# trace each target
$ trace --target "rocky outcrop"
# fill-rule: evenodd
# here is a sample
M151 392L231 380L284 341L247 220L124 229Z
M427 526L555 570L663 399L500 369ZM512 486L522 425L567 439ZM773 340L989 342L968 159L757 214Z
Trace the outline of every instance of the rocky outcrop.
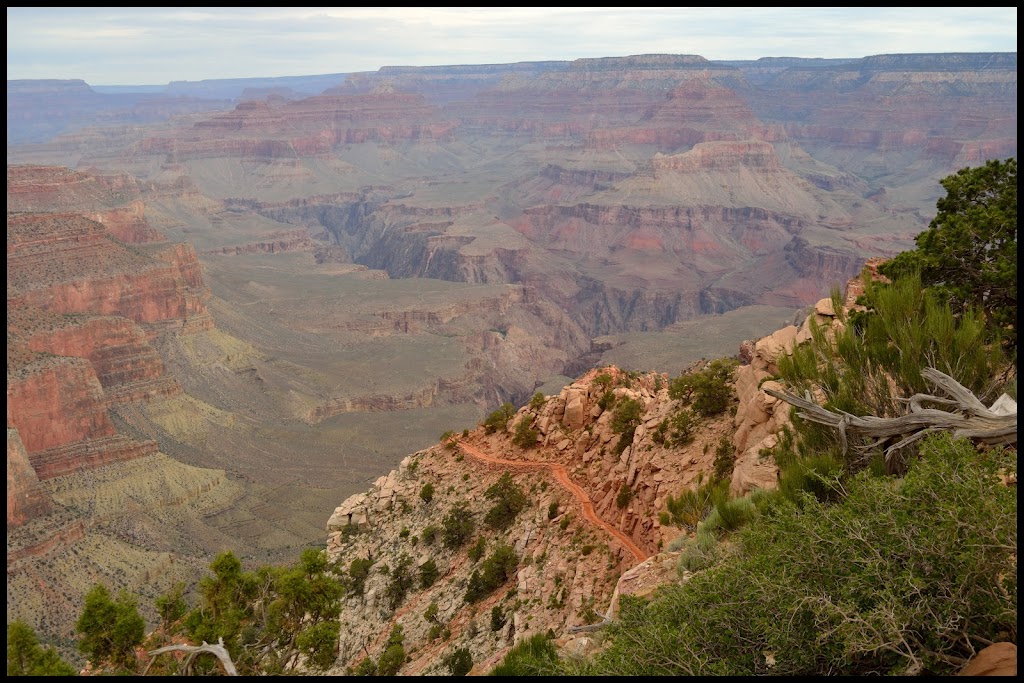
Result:
M1009 642L999 642L988 646L977 653L957 675L963 676L1017 676L1017 646Z
M729 418L709 420L695 441L682 447L665 444L662 423L680 407L669 399L665 375L626 373L612 366L593 370L557 394L522 408L505 425L489 435L481 427L462 437L463 448L454 442L414 454L364 493L350 497L337 508L328 523L328 553L347 567L355 558L416 571L430 560L446 580L408 595L396 609L389 608L387 580L371 570L362 596L351 596L343 612L338 672L367 656L378 657L392 625L402 624L407 648L415 652L402 673L444 673L441 655L453 647L468 647L483 672L511 646L531 634L552 628L560 634L602 618L623 594L643 594L668 572L675 574L675 557L663 554L636 566L680 531L662 526L658 518L669 495L676 495L712 469L716 445L731 429ZM460 549L444 547L440 520L458 503L465 503L488 550L507 542L517 556L517 571L497 591L478 602L463 597L476 565ZM507 530L493 531L480 523L492 502L485 493L504 471L514 471L516 483L527 491L528 506ZM637 401L642 411L630 445L616 448L620 436L612 425L613 412L607 392L618 402ZM538 444L525 449L512 443L512 434L523 420L538 434ZM503 623L493 634L486 631L484 622L493 607ZM420 493L429 482L433 495ZM434 603L429 619L422 614ZM444 627L451 634L437 637Z
M141 198L141 185L131 176L123 173L109 174L79 171L57 166L27 165L7 165L7 212L49 212L94 210L101 215L112 215L114 224L119 220L138 223L137 207L133 202Z
M307 230L280 231L269 235L263 240L240 245L226 246L204 252L213 255L241 255L261 253L268 253L272 254L293 251L314 251L317 247Z
M174 163L196 158L229 157L274 160L329 153L337 145L375 142L388 144L405 141L426 141L447 138L457 126L456 122L442 119L439 111L420 95L379 90L365 94L332 95L326 94L297 100L269 99L264 101L243 101L233 111L198 122L186 137L151 137L140 141L139 150L143 154L161 153Z
M8 527L20 525L31 519L44 515L52 509L52 499L40 485L38 477L31 465L27 453L16 429L8 427L7 432L7 523Z
M106 400L101 386L90 363L86 359L54 357L37 354L31 361L12 368L9 356L7 395L8 424L18 430L27 451L30 455L52 448L82 441L109 437L116 433L106 409Z
M166 374L162 359L150 344L148 336L138 325L127 319L114 316L60 315L28 307L8 309L7 324L9 342L39 353L82 358L90 362L109 402L118 403L173 396L181 393L181 388L174 379Z
M75 172L55 167L27 166L8 168L8 205L22 211L8 214L8 388L8 426L16 429L36 477L45 480L155 453L157 444L119 434L108 412L109 406L172 397L182 394L180 385L167 371L152 342L160 334L208 329L213 325L204 302L209 295L192 245L171 245L147 222L138 184L130 176Z
M786 391L778 379L780 358L792 354L796 347L812 340L811 326L815 325L827 332L841 327L832 298L819 299L799 324L787 326L759 340L746 342L741 346L740 357L743 363L735 372L735 386L739 401L735 419L736 430L732 439L735 448L736 462L731 481L731 493L742 496L755 488L776 488L778 469L769 452L778 444L780 433L791 425L789 405L768 394L766 390ZM887 281L878 271L878 267L887 259L874 258L866 260L861 276L849 279L844 290L842 304L846 312L864 309L855 301L864 292L865 278Z
M110 234L123 242L132 243L142 243L167 241L164 236L147 222L144 214L145 206L142 201L137 200L126 206L89 214L88 217L104 225Z
M77 214L20 214L8 216L8 303L16 305L29 305L60 313L90 313L123 316L142 323L184 323L187 318L206 314L205 306L198 297L190 297L186 282L177 267L119 244L108 237L101 224Z

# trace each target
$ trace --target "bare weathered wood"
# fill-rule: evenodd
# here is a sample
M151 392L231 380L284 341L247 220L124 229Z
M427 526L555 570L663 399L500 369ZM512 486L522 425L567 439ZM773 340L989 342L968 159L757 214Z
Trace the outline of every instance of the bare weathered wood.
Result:
M211 645L204 642L199 646L180 644L171 645L159 648L148 653L151 659L142 675L148 672L155 656L170 652L183 652L190 653L184 663L183 669L187 676L190 672L194 659L201 653L211 653L219 659L225 671L226 675L233 676L239 675L233 662L223 643L222 637L217 645Z
M881 446L892 439L899 439L886 448L886 458L891 457L892 453L935 431L947 431L959 438L967 438L990 444L1015 444L1017 440L1016 413L994 412L988 408L969 390L951 377L933 368L926 368L921 372L924 378L951 397L947 398L925 394L918 394L902 400L908 404L910 413L897 417L858 416L842 411L831 411L815 403L808 391L803 398L788 393L766 388L765 392L798 408L798 416L808 421L838 429L844 455L848 449L848 436L852 435L874 440L860 448L867 449ZM925 403L948 406L951 410L924 407Z
M568 629L568 633L592 632L600 630L608 626L612 621L606 618L605 619L594 624L575 626Z

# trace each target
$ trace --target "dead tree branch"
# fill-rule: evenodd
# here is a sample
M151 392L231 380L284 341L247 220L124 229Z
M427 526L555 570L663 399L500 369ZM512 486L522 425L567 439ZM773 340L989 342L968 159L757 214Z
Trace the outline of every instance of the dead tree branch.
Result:
M909 405L909 413L898 417L857 416L843 411L832 411L814 403L808 391L803 399L791 394L765 388L766 393L798 408L799 418L838 429L844 455L848 451L848 436L862 437L871 441L861 448L866 450L896 439L885 451L887 460L894 452L935 431L948 431L958 438L967 438L989 444L1017 444L1017 419L1015 405L1011 414L997 413L986 407L974 394L951 377L933 368L924 368L921 376L952 398L944 398L928 394L918 394L901 400ZM924 407L925 403L949 406L951 411Z
M190 654L185 660L182 669L184 675L190 675L194 661L199 654L206 653L214 654L220 661L227 676L239 676L221 637L217 645L211 645L204 642L199 646L179 644L162 647L148 653L151 659L142 675L146 675L156 656L162 654L170 652L185 652Z

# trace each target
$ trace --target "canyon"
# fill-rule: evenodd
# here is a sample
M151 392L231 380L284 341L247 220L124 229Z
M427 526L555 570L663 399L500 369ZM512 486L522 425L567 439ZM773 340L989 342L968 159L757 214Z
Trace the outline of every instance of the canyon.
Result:
M696 55L650 55L495 65L381 68L378 72L168 86L160 97L99 92L81 81L8 81L8 618L22 618L57 643L69 644L81 595L97 580L138 591L152 621L152 599L180 580L193 585L214 554L232 548L248 563L291 561L299 548L324 543L324 521L336 507L326 548L335 559L409 553L400 529L421 530L458 499L483 512L484 492L522 451L475 426L504 401L522 405L540 391L545 407L518 411L536 420L546 463L514 469L535 503L508 538L522 559L515 597L498 593L479 606L505 609L511 618L491 642L463 631L475 619L458 592L472 568L460 554L443 551L449 578L407 607L406 636L424 644L407 671L436 674L441 643L426 640L431 624L411 618L434 600L457 638L468 637L477 662L490 661L526 633L581 627L610 607L621 575L650 556L672 540L656 519L667 498L713 467L714 450L724 437L738 455L732 486L738 492L771 480L774 471L757 457L779 427L769 395L758 393L778 352L796 342L808 317L829 317L813 305L870 263L909 248L934 214L940 179L967 165L1016 155L1016 54L889 55L843 60L710 61ZM666 381L699 360L738 354L742 341L759 338L738 377L737 417L710 422L703 437L682 452L654 444L650 432L667 416ZM646 405L634 448L612 458L608 411L597 409L596 367L621 383L616 392ZM346 613L338 671L378 645L395 619L370 614L381 589L373 583ZM376 526L374 537L340 535L352 516ZM435 444L438 433L471 430L458 449ZM426 480L439 490L435 503L420 505L416 495ZM623 484L633 493L626 507L616 503ZM569 511L573 498L595 513Z

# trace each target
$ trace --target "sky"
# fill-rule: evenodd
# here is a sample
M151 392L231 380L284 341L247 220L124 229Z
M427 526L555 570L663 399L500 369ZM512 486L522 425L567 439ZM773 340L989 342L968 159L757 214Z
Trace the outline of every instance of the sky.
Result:
M211 8L207 7L153 8L7 7L7 79L82 79L93 85L160 85L179 80L288 76L376 71L380 66L478 64L651 54L696 54L714 60L788 56L836 58L898 53L949 52L1017 52L1017 7L965 8L407 8Z

